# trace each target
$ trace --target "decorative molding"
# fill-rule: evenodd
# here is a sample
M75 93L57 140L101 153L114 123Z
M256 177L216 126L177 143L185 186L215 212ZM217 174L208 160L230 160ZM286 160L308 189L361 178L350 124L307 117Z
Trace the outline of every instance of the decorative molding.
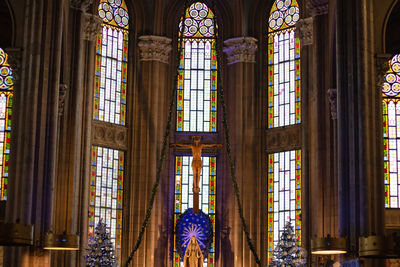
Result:
M93 0L70 0L70 4L71 8L78 9L76 10L81 10L83 12L87 12L92 4L93 4Z
M299 37L301 46L312 45L313 43L313 17L309 17L307 18L301 19L297 22L296 27L296 36L298 36Z
M257 50L257 39L252 37L237 37L235 38L228 39L224 41L224 46L223 51L227 56L228 65L230 65L241 62L244 63L255 63L255 54Z
M329 1L327 0L308 0L306 3L307 8L311 11L312 16L324 15L328 13L328 5Z
M337 89L335 88L330 88L332 89L328 89L327 92L329 100L330 106L330 111L332 120L337 120Z
M378 88L382 88L383 82L384 84L386 74L390 67L389 62L391 60L392 56L391 54L377 54L375 55L376 75L376 81Z
M58 115L61 117L63 115L64 111L65 100L68 88L69 87L65 84L59 84L59 94L58 111Z
M301 129L301 125L292 125L294 126L289 126L281 128L275 128L266 130L266 151L269 153L284 151L284 150L300 148L301 146L301 136L302 138Z
M82 36L84 40L92 41L96 41L97 35L101 32L102 20L98 15L95 15L87 13L83 13L83 25L82 23L83 31L83 36Z
M127 128L123 126L113 124L99 121L92 121L92 136L93 144L111 148L123 150L127 150Z
M16 83L17 84L20 78L21 64L22 54L22 50L19 48L6 48L5 51L6 52L8 56L8 60L7 61L10 66L12 68L14 87Z
M167 64L169 63L169 59L170 53L172 49L172 39L162 36L147 35L143 36L140 36L138 46L140 50L140 61L156 61Z

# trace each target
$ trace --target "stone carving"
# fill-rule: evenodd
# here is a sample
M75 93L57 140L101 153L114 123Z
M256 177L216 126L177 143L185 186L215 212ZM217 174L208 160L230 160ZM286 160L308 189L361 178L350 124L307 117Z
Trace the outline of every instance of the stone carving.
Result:
M296 36L298 36L299 37L301 46L310 45L314 44L313 43L313 17L309 17L307 18L301 19L297 22L296 27Z
M314 16L323 15L328 13L328 0L308 0L306 3L307 8L310 10L311 10L312 16Z
M288 126L283 129L268 129L266 132L266 149L268 153L276 152L285 150L290 149L301 148L301 129L300 125L294 125L292 126Z
M94 0L70 0L70 6L75 9L82 10L80 11L86 12L88 11L90 6L92 5L93 1Z
M169 37L159 36L148 35L144 36L140 36L138 46L140 50L140 61L156 61L168 64L169 60L170 53L172 49L172 41Z
M13 79L14 85L17 84L20 78L21 64L22 53L20 48L6 48L5 50L8 56L8 60L7 61L10 66L11 66L13 75Z
M255 63L255 54L257 50L257 39L250 37L235 37L237 38L232 38L224 41L224 46L223 51L227 56L228 65L230 65L241 62L246 63Z
M125 150L127 149L127 130L125 127L108 123L97 121L93 121L92 128L92 139L94 144L109 147L116 149Z
M61 117L63 115L64 111L65 100L67 92L68 86L65 84L60 84L59 87L59 94L58 111L58 115Z
M376 82L379 89L381 89L383 84L384 83L386 74L390 67L389 64L390 59L391 61L392 55L390 54L378 54L375 56L376 72Z
M335 120L337 119L337 89L335 88L330 88L332 89L328 89L327 93L328 95L330 105L330 109L331 117L334 121Z
M102 22L101 18L97 15L95 15L87 13L83 13L83 25L82 23L83 31L83 36L82 36L84 40L92 41L96 41L97 36L101 31Z

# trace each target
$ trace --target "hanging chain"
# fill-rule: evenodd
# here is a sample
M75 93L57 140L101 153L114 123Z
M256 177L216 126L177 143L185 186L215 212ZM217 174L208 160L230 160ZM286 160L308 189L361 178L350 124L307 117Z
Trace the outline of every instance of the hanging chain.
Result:
M156 193L157 193L160 180L163 163L165 158L165 154L170 133L172 122L172 118L175 101L177 90L178 77L180 73L179 65L180 63L180 59L183 49L183 40L184 26L183 23L180 30L180 34L178 44L178 50L176 66L176 74L174 80L173 88L169 107L168 120L163 139L161 154L160 158L158 162L156 174L156 180L153 186L152 191L151 197L149 202L149 206L146 212L146 216L142 224L138 237L138 239L124 266L128 267L140 245L145 231L150 218L155 199ZM188 0L185 0L183 12L183 18L184 18L188 3Z
M226 145L225 146L228 157L229 165L236 199L243 230L245 234L246 240L251 251L255 259L256 263L260 266L262 266L261 262L257 253L254 245L249 233L248 227L245 220L242 207L236 175L235 170L235 166L232 158L231 151L229 130L227 122L226 106L225 101L224 94L224 90L222 84L221 74L222 70L222 58L219 52L222 47L220 47L220 37L218 29L217 18L217 12L215 6L215 0L212 0L212 9L214 12L214 24L216 40L217 69L217 82L218 88L220 95L220 101L222 106L223 114L223 124L225 141Z

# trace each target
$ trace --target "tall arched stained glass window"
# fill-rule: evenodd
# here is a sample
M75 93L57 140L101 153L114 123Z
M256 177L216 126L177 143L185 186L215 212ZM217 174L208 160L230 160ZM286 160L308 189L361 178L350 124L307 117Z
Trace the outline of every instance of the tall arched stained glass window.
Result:
M217 132L217 61L215 47L215 42L213 12L204 3L196 2L191 5L186 11L185 15L180 24L180 29L184 26L183 33L183 46L182 53L180 58L177 94L177 117L176 130L186 132Z
M129 18L126 3L122 0L101 0L98 9L99 16L103 19L102 32L98 35L96 47L97 48L96 67L95 71L96 75L95 80L93 118L96 120L123 125L125 125L126 107L127 71L128 49L128 30Z
M10 145L11 129L12 107L12 102L14 85L12 69L8 63L8 55L4 50L0 48L0 176L1 174L0 200L7 200L8 172L9 161Z
M384 155L384 173L385 195L385 208L400 208L400 177L399 173L400 163L400 54L396 54L390 61L390 68L385 77L385 80L382 88L383 106L383 133Z
M296 0L275 0L271 9L268 21L268 115L268 129L274 128L278 131L285 131L284 126L300 127L301 117L300 59L300 42L295 33L295 25L300 17L298 4ZM286 223L290 221L294 228L299 245L301 241L301 183L302 177L301 170L302 152L299 148L301 144L281 148L277 151L268 150L267 176L268 191L267 195L268 209L268 220L267 224L268 234L267 240L268 248L268 261L272 261L272 253L275 248Z
M295 35L295 25L299 18L299 8L296 0L276 0L271 10L268 25L269 32L268 37L268 127L273 128L301 123L301 107L300 103L301 99L300 80L300 41Z

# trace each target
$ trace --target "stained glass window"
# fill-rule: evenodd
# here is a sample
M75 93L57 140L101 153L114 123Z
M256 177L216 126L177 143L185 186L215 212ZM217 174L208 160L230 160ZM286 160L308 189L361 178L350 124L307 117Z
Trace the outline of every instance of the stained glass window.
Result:
M123 186L124 164L124 152L113 149L96 146L92 146L90 189L89 220L89 236L93 235L95 227L101 218L107 224L107 228L110 234L115 250L115 255L120 258L122 224L122 208Z
M277 244L277 243L287 221L290 221L294 227L299 245L301 241L301 150L293 150L276 153L268 154L268 241L268 260L271 261L272 257L272 253Z
M385 80L382 88L383 104L383 132L384 154L384 173L385 195L385 208L400 208L400 177L399 173L400 163L400 86L400 54L393 56L389 63L390 68L385 77Z
M180 30L183 26L183 47L180 59L177 94L177 131L204 132L217 132L217 60L216 56L213 13L204 3L196 2L191 5L186 11L185 17L180 24Z
M12 107L13 90L14 86L13 73L12 69L8 63L8 55L4 50L0 48L0 163L1 187L0 194L1 192L0 200L7 200L8 175L10 146L11 129Z
M180 215L187 209L193 207L193 194L192 190L193 184L193 174L191 166L192 160L192 156L176 156L175 161L175 191L174 214L174 223L175 225ZM215 234L215 221L216 175L216 157L202 157L203 165L199 185L200 189L199 200L199 207L204 213L209 215L213 225L213 230ZM215 262L215 235L208 258L204 260L204 267L213 267ZM174 255L174 267L184 267L182 259L180 258L175 248Z
M99 16L103 19L102 32L98 34L96 47L97 53L96 60L94 98L93 119L121 125L125 125L126 109L127 70L128 50L128 28L129 18L126 5L123 0L101 0L98 9Z
M300 41L295 35L295 25L299 18L299 8L296 0L276 0L271 10L268 23L269 27L268 42L268 128L274 128L301 123L301 101L300 78Z

